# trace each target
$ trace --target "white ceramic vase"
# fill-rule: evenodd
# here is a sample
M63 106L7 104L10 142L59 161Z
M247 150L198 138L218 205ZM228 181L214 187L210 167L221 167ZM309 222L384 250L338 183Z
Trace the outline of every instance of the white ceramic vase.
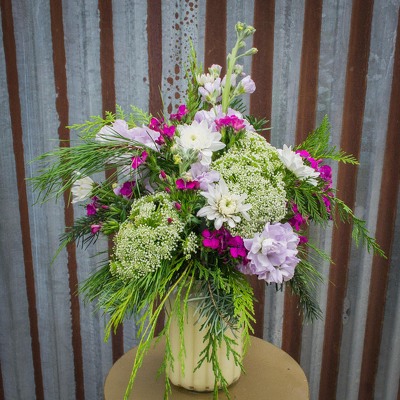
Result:
M179 359L180 343L180 337L178 323L176 318L172 318L169 332L172 354L174 358L173 369L168 367L167 374L170 380L174 385L182 387L192 391L205 392L214 390L215 377L211 363L204 361L200 368L194 371L200 358L199 355L206 345L203 343L204 331L200 331L201 321L197 321L199 316L194 314L197 306L196 301L189 301L187 317L185 321L183 333L186 353L184 360L184 371L182 371L181 364ZM224 341L218 351L218 360L224 377L229 385L239 379L241 372L240 366L235 364L234 358L231 353L228 359ZM243 355L243 347L241 339L241 332L236 332L235 337L230 329L226 333L229 337L234 338L238 344L235 349L239 354Z

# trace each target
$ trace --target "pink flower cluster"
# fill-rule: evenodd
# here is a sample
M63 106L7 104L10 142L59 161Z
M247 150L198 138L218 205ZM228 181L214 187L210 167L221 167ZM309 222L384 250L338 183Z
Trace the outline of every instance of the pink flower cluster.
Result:
M204 247L207 247L217 251L220 255L228 251L233 258L238 258L240 257L246 260L247 252L244 246L243 239L239 236L232 236L228 230L224 228L220 228L219 230L210 231L206 229L202 231L203 240L202 242Z
M195 180L191 181L185 181L182 179L178 179L176 182L176 188L179 190L196 190L200 188L200 184L199 182Z
M239 118L235 115L226 115L225 117L214 120L218 131L220 131L224 127L230 127L234 129L235 133L236 133L244 129L245 129L246 126L243 119Z
M136 169L145 162L148 156L148 153L145 151L143 151L140 156L136 156L132 157L132 163L131 165L133 169Z
M311 167L320 173L320 178L324 180L326 183L324 187L326 194L323 198L324 204L329 215L331 212L331 205L330 198L334 197L330 189L332 188L332 170L329 165L321 164L323 160L319 159L317 160L310 155L310 153L305 150L297 150L296 153L298 153L301 157L305 159L309 162Z
M172 120L181 121L184 116L189 112L188 108L183 104L178 107L178 112L170 115L170 120Z
M133 189L135 186L135 181L127 181L122 184L114 189L114 193L118 196L119 195L123 196L125 198L129 198L131 197L133 193Z
M160 136L156 139L156 143L160 145L164 144L165 142L165 138L171 139L174 135L175 133L176 127L173 125L170 126L166 124L163 118L159 119L152 117L149 126L150 129L160 133Z

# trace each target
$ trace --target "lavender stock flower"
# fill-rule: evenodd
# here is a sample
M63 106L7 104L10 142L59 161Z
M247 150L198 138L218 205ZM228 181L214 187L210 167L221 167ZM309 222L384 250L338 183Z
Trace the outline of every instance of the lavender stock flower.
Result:
M247 258L249 262L238 267L245 274L257 275L259 280L264 280L268 283L281 283L289 280L293 277L295 268L299 261L296 256L298 252L297 247L299 243L299 237L294 232L289 223L282 224L278 223L273 224L267 223L262 233L255 235L253 239L244 239L244 244L248 252Z

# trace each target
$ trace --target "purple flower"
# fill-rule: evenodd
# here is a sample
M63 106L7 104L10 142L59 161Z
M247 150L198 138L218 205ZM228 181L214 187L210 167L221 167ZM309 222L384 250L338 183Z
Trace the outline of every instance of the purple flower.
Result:
M212 170L210 171L208 165L203 165L199 162L191 165L189 172L192 178L193 179L199 182L200 186L199 185L200 189L204 191L208 191L208 185L217 182L219 182L220 178L220 174L217 172Z
M239 85L240 90L243 90L244 93L253 93L256 89L255 83L254 82L248 74L246 77L245 77L240 81L238 87Z
M198 181L192 180L194 181L189 181L187 182L182 179L178 179L176 182L176 186L178 190L195 190L199 189L200 185Z
M96 140L104 142L105 141L119 141L128 139L145 145L157 151L156 141L160 134L160 133L148 127L135 127L128 130L128 125L126 121L122 120L117 120L110 126L108 125L103 127L96 135Z
M185 104L183 104L178 107L178 111L176 114L172 114L170 115L170 119L173 120L181 121L184 115L185 116L189 111Z
M197 112L195 115L194 120L198 122L206 121L210 130L217 131L217 126L216 128L215 120L229 116L235 115L235 116L244 121L245 129L248 131L254 131L254 127L246 120L244 119L241 113L233 109L229 108L226 114L222 113L222 105L218 105L214 107L209 111L202 110Z
M137 169L139 166L145 162L148 156L148 153L145 151L143 151L140 156L136 156L132 157L132 163L131 165L133 169Z
M289 223L282 224L278 223L273 224L267 223L262 233L255 235L253 239L244 239L244 245L248 252L247 258L250 262L246 265L243 264L239 266L239 270L245 274L257 275L259 280L264 280L268 283L281 283L289 280L293 277L295 268L300 260L296 256L298 252L297 247L300 240L298 235L294 233L292 228Z
M175 201L174 206L176 209L176 210L180 211L182 207L180 203L176 202Z
M159 175L160 179L165 180L167 176L165 172L166 171L161 170Z

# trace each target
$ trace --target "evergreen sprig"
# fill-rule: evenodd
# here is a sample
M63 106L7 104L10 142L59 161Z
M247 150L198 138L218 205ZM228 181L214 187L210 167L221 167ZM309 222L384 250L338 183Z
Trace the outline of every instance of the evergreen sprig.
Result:
M352 231L352 237L358 247L360 244L366 246L368 251L369 252L373 251L373 253L382 257L386 258L385 253L376 241L376 239L371 236L366 226L366 222L356 217L351 208L346 205L343 201L338 198L334 198L333 202L338 212L340 218L343 222L352 223L353 226Z
M318 284L324 281L320 273L315 269L311 263L304 258L302 258L296 267L294 276L288 283L292 293L298 296L301 309L299 310L303 315L306 321L313 321L322 317L322 312L315 297L315 291L317 284ZM304 253L302 257L305 257Z
M315 159L331 159L335 161L340 162L352 164L358 164L357 159L352 155L348 154L341 150L339 150L334 146L330 146L329 142L330 136L330 124L327 116L325 115L320 125L312 132L308 136L301 144L295 147L296 150L300 149L304 149L308 151Z
M93 174L107 170L115 169L115 167L126 165L126 155L131 153L131 156L139 155L144 147L150 154L153 150L139 143L136 145L133 141L122 138L117 141L106 141L102 142L93 140L82 143L72 147L61 147L51 152L43 154L34 161L39 162L41 165L38 175L30 179L34 189L38 194L38 200L45 201L53 197L59 198L63 193L71 187L73 183L82 176L76 173L77 171L84 176L89 176ZM115 174L107 180L111 181L115 176Z

